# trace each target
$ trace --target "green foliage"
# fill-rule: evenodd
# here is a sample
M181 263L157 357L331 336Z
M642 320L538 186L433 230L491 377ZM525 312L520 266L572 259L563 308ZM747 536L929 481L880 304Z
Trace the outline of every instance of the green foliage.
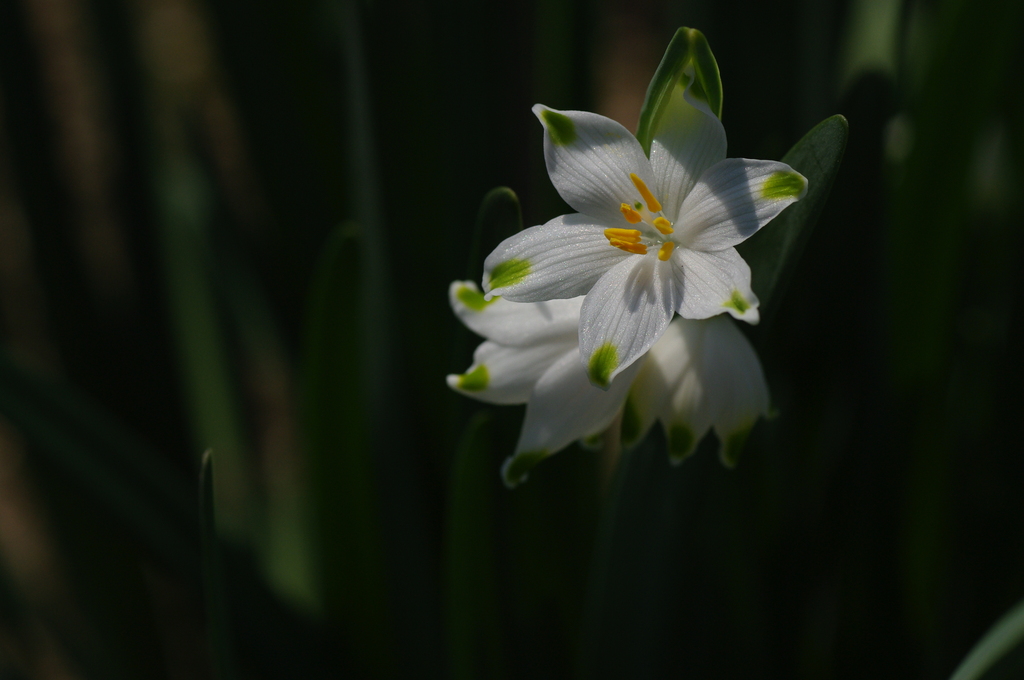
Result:
M357 650L360 666L370 673L388 667L389 635L384 585L384 560L376 481L371 457L373 449L368 438L368 410L364 372L360 369L363 341L361 332L363 272L355 227L351 224L338 226L326 246L311 287L307 317L302 379L302 432L308 472L308 493L318 565L320 599L328 614L342 626L347 636L358 641Z
M983 678L1008 677L1019 675L1024 668L1024 661L1019 653L1021 647L1024 643L1024 600L999 619L986 634L979 640L953 674L949 680L979 680ZM1012 667L1002 662L1010 661L1009 656L1016 649Z
M717 63L703 34L698 30L683 27L676 31L648 88L641 112L636 136L646 153L650 155L650 145L660 117L668 104L673 88L685 87L684 72L688 66L692 66L699 86L694 86L694 94L708 103L712 112L721 119L723 99L721 80Z
M474 416L467 426L454 461L448 503L448 520L445 534L446 548L446 611L452 675L456 679L501 678L508 677L501 627L501 583L498 575L496 535L497 521L495 494L503 492L492 464L491 447L491 414L485 411Z
M217 533L213 476L214 472L212 450L206 450L201 462L200 483L200 517L202 544L202 565L204 596L206 607L209 646L215 677L219 680L231 680L237 677L233 656L234 652L231 637L223 560L221 552L220 538Z

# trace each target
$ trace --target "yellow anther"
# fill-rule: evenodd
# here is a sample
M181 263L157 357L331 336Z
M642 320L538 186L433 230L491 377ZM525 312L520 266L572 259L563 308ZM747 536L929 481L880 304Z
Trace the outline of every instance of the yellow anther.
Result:
M620 210L627 221L631 224L639 223L642 219L642 217L633 207L626 203L622 203L620 206Z
M671 241L665 241L661 246L658 252L658 256L659 260L664 261L668 261L675 247L675 243Z
M610 244L615 247L630 253L639 254L643 255L647 253L647 246L641 243L630 242L618 240L610 240Z
M653 225L663 234L670 234L674 232L671 222L664 217L659 217L653 220Z
M641 239L641 231L634 229L629 229L609 228L604 230L604 235L610 240L616 240L631 243L639 243Z
M630 173L630 179L640 193L646 203L649 210L653 213L660 212L662 208L661 204L654 196L640 177L634 173Z

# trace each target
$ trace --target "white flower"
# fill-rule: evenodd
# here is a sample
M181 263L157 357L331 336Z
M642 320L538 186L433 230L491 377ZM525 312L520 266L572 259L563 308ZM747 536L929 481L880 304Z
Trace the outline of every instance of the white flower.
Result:
M597 114L574 111L556 111L537 104L533 110L545 127L545 158L550 178L563 199L577 211L525 230L501 243L485 260L484 292L513 301L530 302L586 296L581 309L579 336L581 359L593 384L603 388L654 345L677 312L687 319L705 319L725 312L750 323L758 322L758 301L751 288L751 270L734 248L807 192L807 179L782 162L726 158L725 130L706 103L692 94L693 70L689 67L655 123L649 159L637 139L618 123Z
M719 443L719 456L725 465L733 467L750 430L759 417L767 417L769 412L769 392L760 362L751 344L730 319L721 315L705 320L687 320L677 317L650 351L638 376L633 382L625 408L622 426L623 443L627 446L640 442L656 417L663 424L671 460L677 464L690 455L707 432L713 428Z
M448 386L470 397L494 404L527 403L526 417L514 453L505 462L501 474L510 488L524 480L531 466L575 441L602 433L621 411L623 444L630 446L641 441L655 419L663 423L673 463L682 461L712 426L717 433L722 460L731 466L750 426L768 411L768 389L755 351L731 321L721 316L705 321L675 320L646 356L632 364L607 391L592 386L579 366L578 327L582 298L534 303L514 303L499 298L487 301L472 282L452 282L449 291L452 308L466 326L487 339L475 351L473 364L464 374L447 376Z
M513 455L506 460L501 473L510 488L525 479L525 470L578 439L601 433L617 415L626 399L631 380L642 366L642 361L626 371L625 378L606 391L593 387L580 366L578 339L579 312L582 298L523 304L497 299L486 301L474 283L456 281L451 284L449 292L452 308L465 325L487 339L474 351L474 363L463 375L447 375L448 385L457 391L485 402L499 404L527 403L526 417Z

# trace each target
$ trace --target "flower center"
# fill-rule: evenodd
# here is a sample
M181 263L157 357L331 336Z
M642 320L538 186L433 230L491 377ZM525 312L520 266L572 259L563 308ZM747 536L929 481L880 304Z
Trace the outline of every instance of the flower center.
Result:
M673 233L672 223L662 215L662 206L641 178L633 172L629 174L630 179L643 199L643 203L638 201L632 205L625 203L620 204L620 210L628 224L643 225L644 229L628 229L612 228L604 230L604 234L612 246L633 254L646 254L648 247L658 246L658 260L666 261L670 258L675 246L674 242L663 237Z

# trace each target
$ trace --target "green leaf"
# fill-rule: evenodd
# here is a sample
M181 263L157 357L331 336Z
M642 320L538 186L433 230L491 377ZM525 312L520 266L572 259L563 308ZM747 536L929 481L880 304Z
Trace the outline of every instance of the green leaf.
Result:
M230 680L237 677L234 665L228 616L227 596L224 585L224 571L220 543L216 527L213 485L213 459L212 450L207 450L202 459L200 478L200 508L202 551L202 563L205 607L207 615L207 632L215 678L219 680Z
M717 63L705 38L699 30L680 27L670 42L649 86L642 107L636 137L640 142L646 154L650 155L650 147L659 119L668 105L674 87L686 87L682 79L685 69L692 64L698 84L694 89L707 101L712 111L721 119L723 102L723 91Z
M453 678L460 679L507 677L505 660L502 652L495 533L496 520L494 494L503 492L490 452L489 439L492 418L489 411L481 411L468 423L456 456L448 507L446 571L447 591L447 616Z
M982 678L1012 651L1024 642L1024 600L1022 600L998 621L991 628L974 646L952 675L950 680L977 680Z
M787 281L826 202L843 157L848 135L848 123L842 115L835 115L818 124L790 149L782 159L808 179L808 190L804 198L789 207L752 237L736 248L751 267L753 289L760 300L762 319L768 318L778 306L779 294Z
M308 471L314 542L319 559L319 585L324 606L342 627L365 672L387 666L387 608L383 578L385 561L382 548L377 486L371 457L373 452L368 435L368 409L364 375L360 365L363 345L362 258L354 224L339 225L329 240L316 270L307 308L302 375L301 419Z
M178 145L161 138L158 142L154 192L158 200L160 248L172 331L174 336L185 403L198 453L209 445L218 451L221 473L216 491L222 533L240 538L252 538L251 513L253 471L250 466L238 387L231 369L231 349L218 301L219 294L214 267L215 259L208 234L213 221L212 186L196 156L187 145Z

